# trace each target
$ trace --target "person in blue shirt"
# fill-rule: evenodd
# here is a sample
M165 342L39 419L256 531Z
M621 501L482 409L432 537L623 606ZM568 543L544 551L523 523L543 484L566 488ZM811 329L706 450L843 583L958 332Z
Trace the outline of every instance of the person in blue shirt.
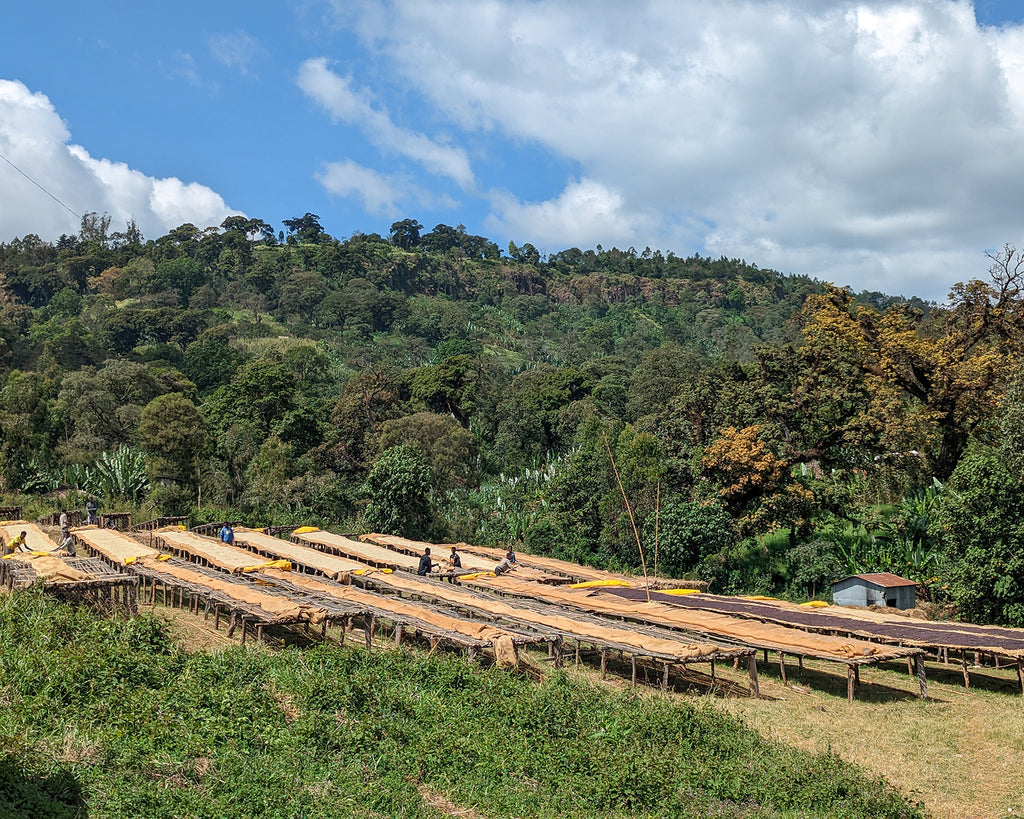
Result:
M225 522L220 529L219 536L221 541L227 544L233 544L234 540L234 532L232 527L229 523Z

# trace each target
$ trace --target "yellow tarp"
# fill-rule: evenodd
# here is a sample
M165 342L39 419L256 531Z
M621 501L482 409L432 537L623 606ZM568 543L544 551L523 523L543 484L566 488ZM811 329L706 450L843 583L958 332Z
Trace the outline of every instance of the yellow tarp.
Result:
M612 579L594 580L570 584L568 588L579 589L606 587L628 587L631 585L627 581Z

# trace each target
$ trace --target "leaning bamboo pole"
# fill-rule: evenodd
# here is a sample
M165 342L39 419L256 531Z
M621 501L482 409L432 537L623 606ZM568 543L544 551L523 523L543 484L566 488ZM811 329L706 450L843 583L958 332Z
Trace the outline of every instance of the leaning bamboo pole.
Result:
M607 436L603 434L604 441L619 488L633 529L637 544L645 581L645 586L648 602L650 602L650 583L646 567L645 559L641 541L632 510L623 486Z

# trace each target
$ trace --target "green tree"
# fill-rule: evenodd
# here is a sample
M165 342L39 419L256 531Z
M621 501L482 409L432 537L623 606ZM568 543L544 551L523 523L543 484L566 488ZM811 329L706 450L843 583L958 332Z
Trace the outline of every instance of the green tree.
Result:
M187 257L180 257L159 262L156 267L155 284L162 289L176 291L179 305L185 307L195 292L206 280L206 276L199 263L195 259Z
M658 521L658 572L677 575L694 570L706 556L735 544L737 536L732 518L720 505L677 500L666 504L661 508ZM653 567L654 521L650 516L646 522L646 534L652 546L648 548L647 562L649 570Z
M304 216L281 221L288 228L289 242L294 235L298 242L314 244L325 242L330 238L320 225L320 216L307 212Z
M194 485L197 480L196 472L200 456L206 445L206 435L202 418L196 406L185 397L177 393L170 393L155 398L143 409L138 430L138 441L149 457L148 461L151 478L155 481L171 480L181 484Z
M114 359L107 361L100 370L82 369L67 376L61 386L58 409L65 420L65 433L62 448L71 460L86 462L93 460L103 451L112 451L132 441L144 407L166 389L155 377L146 365L125 360Z
M289 276L281 287L279 302L282 311L286 313L297 313L306 323L312 323L314 318L316 309L324 299L330 291L326 282L319 274L309 271L299 271Z
M432 519L430 496L432 481L431 470L423 454L413 447L403 445L390 448L381 454L371 468L364 485L364 492L368 498L365 514L366 523L372 530L413 538L425 538L430 530Z
M938 532L946 548L948 594L961 618L972 622L1024 627L1024 487L1017 475L1009 470L996 450L979 448L968 452L947 482L936 518Z
M379 444L380 450L384 451L404 443L417 448L426 458L438 489L470 485L476 480L479 449L475 436L450 417L427 412L420 412L384 422L381 426Z
M231 346L230 339L232 329L230 325L220 325L204 332L200 337L186 347L181 365L183 371L193 382L200 391L206 391L229 382L245 359L244 355Z
M412 397L423 404L428 410L437 413L449 413L458 423L467 428L474 409L474 403L480 374L476 358L470 355L456 355L445 359L436 365L420 368L412 378Z
M830 584L844 576L844 566L837 556L835 545L827 540L820 538L798 544L787 552L790 582L811 598L814 598L825 590Z
M389 240L397 247L407 250L411 250L418 246L420 242L420 232L423 227L419 222L413 219L406 219L393 223L390 228Z

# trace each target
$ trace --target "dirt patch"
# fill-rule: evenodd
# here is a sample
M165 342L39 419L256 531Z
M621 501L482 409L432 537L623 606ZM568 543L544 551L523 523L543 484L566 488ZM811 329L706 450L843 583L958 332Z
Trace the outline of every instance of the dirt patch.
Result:
M426 803L446 816L457 817L461 819L485 819L485 817L474 809L460 806L450 800L446 796L420 783L416 788Z
M231 646L240 644L237 640L228 639L226 635L226 627L222 624L220 631L215 629L213 619L204 621L202 617L191 614L187 610L171 607L160 607L155 610L156 616L166 622L171 638L188 652L205 653L221 651Z

